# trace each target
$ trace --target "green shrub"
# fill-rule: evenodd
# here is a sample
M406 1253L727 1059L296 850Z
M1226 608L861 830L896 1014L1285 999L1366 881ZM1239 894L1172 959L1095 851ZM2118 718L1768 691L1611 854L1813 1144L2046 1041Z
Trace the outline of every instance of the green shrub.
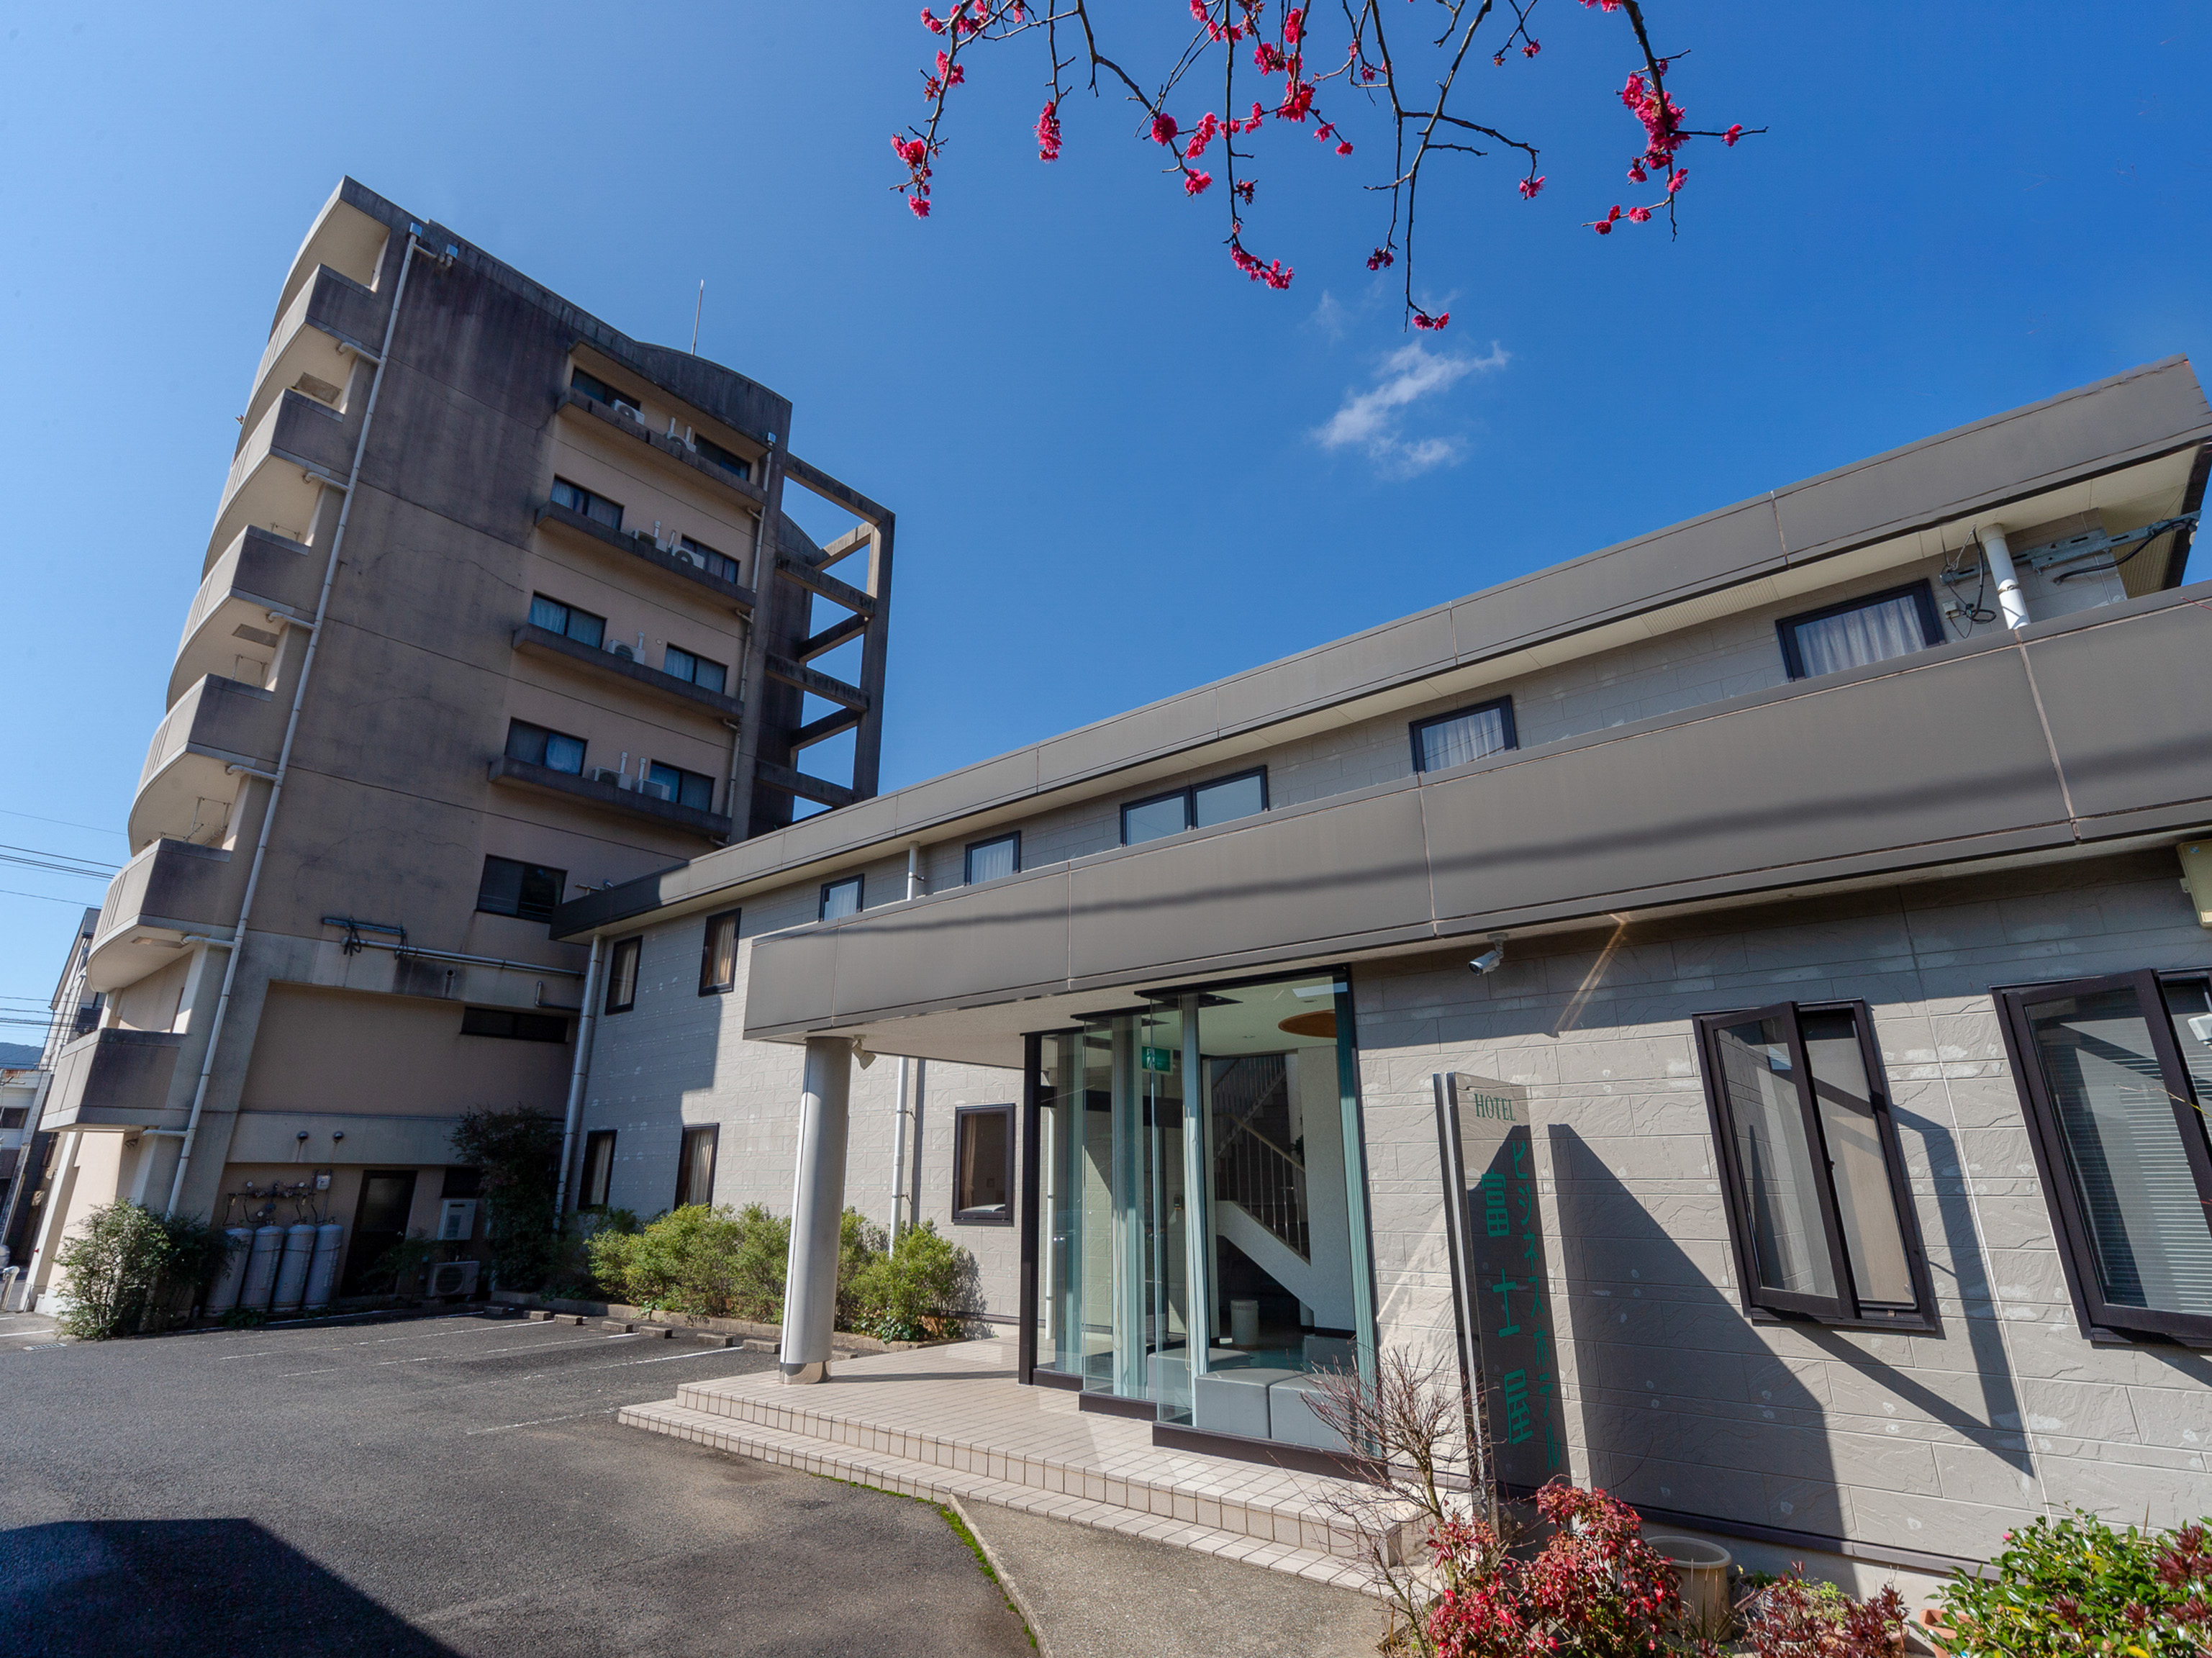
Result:
M554 1269L559 1253L556 1197L562 1127L557 1120L517 1109L506 1111L481 1108L466 1114L451 1135L457 1160L481 1169L494 1287L526 1291L538 1289Z
M385 1250L360 1276L361 1285L372 1292L410 1295L420 1287L424 1271L433 1262L448 1258L452 1252L449 1246L437 1242L419 1229Z
M726 1206L688 1206L669 1212L633 1233L606 1225L593 1231L584 1245L592 1277L611 1294L629 1304L663 1309L697 1316L729 1316L771 1322L780 1320L790 1223L755 1203L735 1213Z
M2009 1547L1993 1562L1993 1577L1956 1576L1939 1592L1946 1626L1936 1632L1941 1646L1957 1658L2200 1658L2212 1645L2212 1534L2204 1521L2164 1533L2130 1527L2119 1531L2086 1510L2057 1520L2045 1516L2005 1537Z
M904 1230L893 1253L874 1255L855 1273L849 1294L853 1309L848 1327L886 1340L920 1340L957 1333L959 1310L972 1302L975 1267L970 1253L937 1233L933 1221Z
M82 1230L65 1239L57 1254L68 1303L58 1323L64 1333L94 1341L167 1327L186 1317L197 1292L214 1279L234 1245L223 1231L197 1218L161 1216L141 1205L121 1201L90 1211Z

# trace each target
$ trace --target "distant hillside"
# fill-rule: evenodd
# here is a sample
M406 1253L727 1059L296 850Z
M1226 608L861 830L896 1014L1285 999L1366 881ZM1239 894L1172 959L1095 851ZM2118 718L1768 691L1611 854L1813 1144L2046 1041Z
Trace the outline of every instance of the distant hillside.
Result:
M11 1042L0 1042L0 1068L36 1066L40 1055L40 1049L36 1046Z

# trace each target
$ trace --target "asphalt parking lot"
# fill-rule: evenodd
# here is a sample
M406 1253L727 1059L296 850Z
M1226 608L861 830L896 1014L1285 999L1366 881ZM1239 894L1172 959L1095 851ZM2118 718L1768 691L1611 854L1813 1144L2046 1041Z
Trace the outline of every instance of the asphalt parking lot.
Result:
M0 1646L19 1658L52 1655L188 1658L264 1651L386 1658L731 1655L1032 1654L1025 1626L937 1510L920 1503L757 1464L613 1424L622 1405L670 1396L678 1380L738 1374L773 1364L769 1355L465 1312L436 1317L272 1331L225 1331L98 1345L48 1345L21 1323L0 1333Z

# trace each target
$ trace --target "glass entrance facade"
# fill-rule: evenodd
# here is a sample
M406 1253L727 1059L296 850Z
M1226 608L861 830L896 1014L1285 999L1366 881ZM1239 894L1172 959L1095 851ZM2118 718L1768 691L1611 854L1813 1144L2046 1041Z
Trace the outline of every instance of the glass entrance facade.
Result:
M1350 997L1342 976L1324 973L1164 996L1030 1041L1036 1129L1036 1186L1024 1208L1036 1233L1036 1368L1078 1382L1085 1391L1151 1406L1161 1422L1332 1450L1342 1444L1309 1407L1316 1374L1372 1366L1373 1308Z

